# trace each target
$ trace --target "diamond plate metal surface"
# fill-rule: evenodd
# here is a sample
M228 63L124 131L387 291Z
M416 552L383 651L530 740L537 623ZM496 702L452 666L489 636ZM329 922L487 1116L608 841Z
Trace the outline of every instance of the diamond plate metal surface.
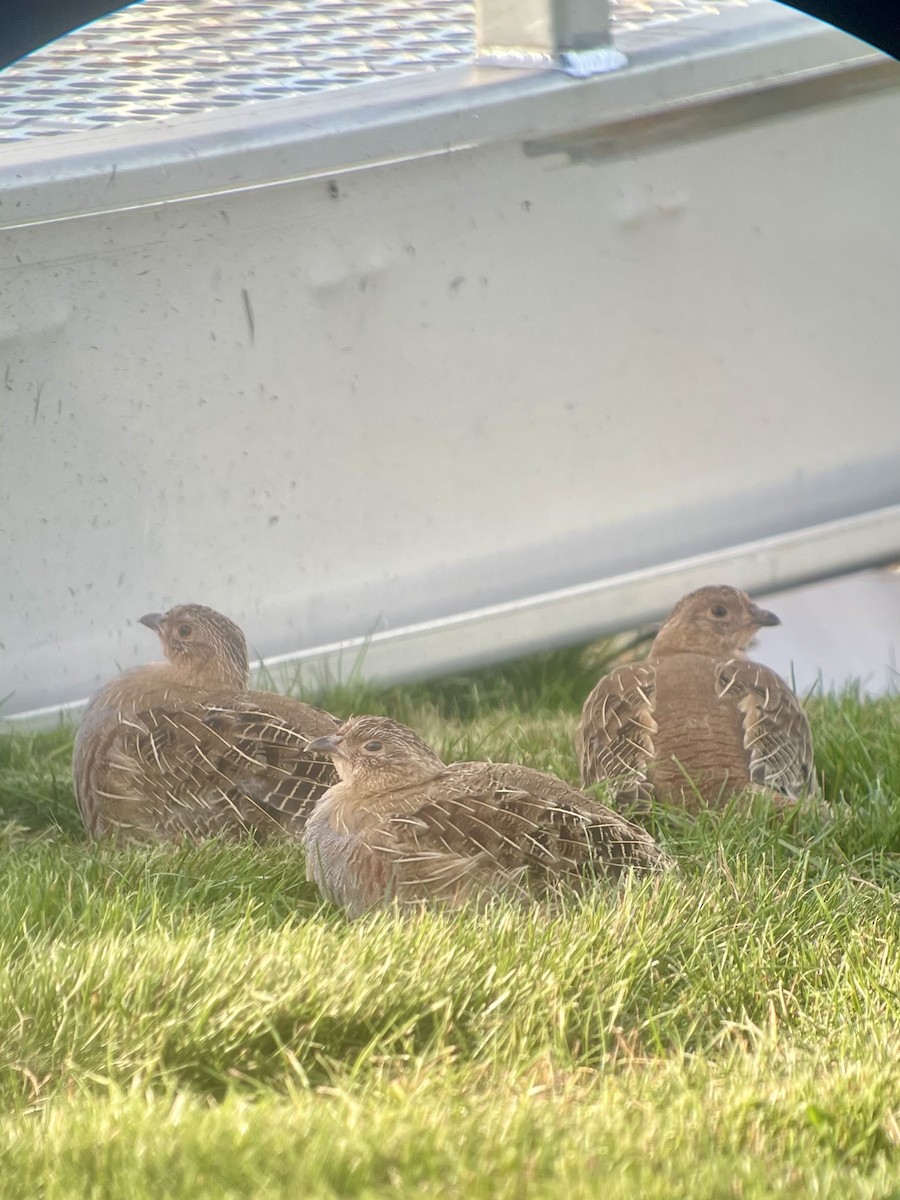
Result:
M268 100L463 63L474 57L474 3L465 0L266 0L145 0L71 33L0 72L0 142L167 117L250 102ZM746 6L754 0L610 0L613 28L620 32Z

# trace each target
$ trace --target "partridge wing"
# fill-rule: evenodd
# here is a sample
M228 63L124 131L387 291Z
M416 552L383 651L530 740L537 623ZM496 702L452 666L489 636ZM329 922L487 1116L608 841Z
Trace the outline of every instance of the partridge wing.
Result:
M658 730L654 715L656 689L655 669L651 663L621 665L599 681L585 702L576 736L576 748L583 786L607 780L617 801L625 804L649 800L652 794L647 772L654 756L654 738Z
M558 780L528 769L487 764L457 764L435 779L421 797L421 802L387 819L370 834L370 845L390 857L397 898L460 899L474 891L497 890L513 885L531 890L542 890L560 880L576 885L600 875L616 876L629 867L646 869L662 865L664 856L647 833Z
M215 735L218 740L217 770L228 775L236 792L279 820L304 820L324 792L338 781L331 757L308 749L310 741L333 732L338 722L328 714L300 702L276 695L261 697L252 694L225 706L208 708L203 719L203 737Z
M730 700L741 712L749 775L754 784L776 791L793 800L816 790L812 736L807 716L794 693L774 671L762 665L745 660L731 660L720 665L717 674L717 692L721 700Z
M117 735L110 746L102 798L112 820L126 837L131 824L133 837L143 830L165 836L198 835L235 830L266 836L285 826L299 829L315 802L337 779L331 760L307 751L309 740L320 735L300 720L290 720L276 707L238 699L219 705L208 703L175 707L157 706L120 719ZM326 733L336 726L322 713L327 722Z
M546 871L548 875L606 874L616 876L631 868L646 870L665 865L665 857L653 838L644 829L553 776L518 765L503 765L490 768L495 780L494 798L503 824L508 820L510 837L521 846L531 870Z

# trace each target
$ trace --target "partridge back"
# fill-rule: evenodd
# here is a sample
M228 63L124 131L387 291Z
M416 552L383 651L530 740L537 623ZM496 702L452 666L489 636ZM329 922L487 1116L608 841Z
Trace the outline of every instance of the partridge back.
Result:
M329 714L287 697L266 693L179 695L171 689L143 694L128 687L127 675L107 687L93 700L77 732L73 763L76 798L87 830L93 837L109 834L121 842L208 836L214 834L251 835L261 840L280 832L299 832L316 801L337 779L330 759L307 751L308 742L333 731L337 723Z

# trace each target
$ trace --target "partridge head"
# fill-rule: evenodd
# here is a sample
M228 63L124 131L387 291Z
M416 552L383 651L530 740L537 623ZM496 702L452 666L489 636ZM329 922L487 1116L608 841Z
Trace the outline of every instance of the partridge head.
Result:
M410 728L385 717L359 716L343 721L336 731L310 744L310 750L331 754L338 777L348 784L361 796L382 792L426 781L444 769L444 763L427 744Z
M780 619L772 612L756 604L745 591L729 586L705 586L688 594L676 605L656 636L650 653L652 657L667 654L689 652L707 654L718 657L743 654L761 627L781 625Z
M246 689L249 679L249 664L245 637L242 631L233 621L211 608L196 604L180 604L163 613L149 613L139 618L140 623L157 633L166 659L186 685L197 687Z

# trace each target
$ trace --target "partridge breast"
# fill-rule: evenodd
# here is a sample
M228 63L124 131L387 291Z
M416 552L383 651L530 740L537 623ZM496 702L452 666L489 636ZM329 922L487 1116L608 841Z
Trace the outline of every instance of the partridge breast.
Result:
M685 653L663 659L656 665L656 693L654 715L657 728L650 777L656 798L677 803L689 808L717 803L729 788L739 790L750 784L749 759L744 743L743 715L733 697L719 695L718 663L707 656Z

